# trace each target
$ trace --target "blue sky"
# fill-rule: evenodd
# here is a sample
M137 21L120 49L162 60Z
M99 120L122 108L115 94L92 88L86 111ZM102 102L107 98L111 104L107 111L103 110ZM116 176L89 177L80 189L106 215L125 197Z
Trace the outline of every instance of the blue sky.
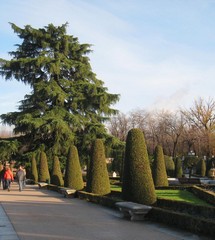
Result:
M91 43L93 52L89 55L93 70L99 79L103 80L109 92L121 94L120 100L114 107L124 113L137 109L155 109L153 108L172 110L192 106L195 99L201 97L206 100L214 97L215 87L215 0L83 0L0 0L1 13L0 20L0 58L9 59L8 52L16 49L13 45L20 42L13 32L8 22L12 22L21 27L29 24L36 28L43 27L51 23L55 25L61 25L68 21L68 33L79 38L80 43ZM14 80L6 82L0 77L0 114L17 110L18 103L30 90L27 86Z

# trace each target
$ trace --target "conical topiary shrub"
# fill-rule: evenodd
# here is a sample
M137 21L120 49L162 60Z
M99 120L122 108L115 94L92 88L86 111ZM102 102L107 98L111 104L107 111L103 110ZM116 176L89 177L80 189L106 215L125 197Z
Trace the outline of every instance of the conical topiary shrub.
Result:
M60 165L59 159L58 156L55 156L53 161L53 165L51 179L51 183L58 186L63 186L64 184L64 183L61 170Z
M200 162L200 175L201 177L205 177L206 173L206 164L204 159L201 159Z
M163 151L162 147L159 145L157 145L155 149L154 160L152 169L152 173L155 187L169 186L168 185L168 181L165 164L164 158Z
M45 152L43 151L41 151L40 156L39 172L39 181L41 182L45 182L50 183L50 176L48 166L47 157Z
M108 174L104 147L102 139L96 139L94 143L93 143L90 162L88 171L87 180L87 191L90 192L101 195L104 195L110 193L110 183Z
M155 187L154 186L149 160L147 150L143 133L140 129L131 129L128 133L126 141L126 145L124 163L123 181L122 188L122 195L123 199L127 201L131 201L143 204L150 205L154 204L156 201Z
M34 182L38 182L38 175L37 164L34 152L32 155L31 164L31 177Z
M69 150L66 167L65 180L65 186L71 188L78 190L79 190L83 189L84 185L81 168L80 164L79 157L77 149L74 145L72 145Z
M183 174L182 166L182 162L180 158L178 156L175 160L175 177L177 178L181 178Z
M175 177L175 164L172 158L172 157L165 155L164 154L165 165L168 178L169 177Z

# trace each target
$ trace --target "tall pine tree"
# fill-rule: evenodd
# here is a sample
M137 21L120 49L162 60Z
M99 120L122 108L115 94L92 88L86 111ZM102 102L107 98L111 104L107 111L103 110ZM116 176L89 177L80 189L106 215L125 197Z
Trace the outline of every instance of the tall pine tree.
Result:
M15 79L29 85L32 89L31 93L27 94L20 103L17 112L11 112L0 116L4 123L15 126L14 133L22 133L22 139L29 149L35 149L41 144L45 144L47 151L48 149L54 154L66 154L66 153L72 141L81 148L89 149L90 142L97 137L103 137L107 135L103 122L118 111L110 107L119 100L119 94L109 94L106 88L101 80L97 79L96 74L92 71L88 55L91 51L89 44L80 44L77 38L66 33L67 23L60 26L55 26L51 24L42 28L36 29L27 24L23 29L11 23L11 27L22 41L17 47L15 51L9 52L13 59L9 60L0 59L0 74L7 80Z

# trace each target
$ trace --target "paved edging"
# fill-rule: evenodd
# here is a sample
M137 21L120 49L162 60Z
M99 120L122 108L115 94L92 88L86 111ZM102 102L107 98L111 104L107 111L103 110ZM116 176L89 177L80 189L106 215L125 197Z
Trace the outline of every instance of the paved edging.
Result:
M5 240L19 240L18 236L13 227L13 226L10 221L1 204L0 205L0 239Z

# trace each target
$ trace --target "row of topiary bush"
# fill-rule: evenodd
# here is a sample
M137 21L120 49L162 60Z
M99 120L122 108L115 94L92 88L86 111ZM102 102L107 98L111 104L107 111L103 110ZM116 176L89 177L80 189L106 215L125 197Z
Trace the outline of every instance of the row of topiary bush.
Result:
M66 162L66 169L64 178L63 178L60 166L59 158L56 156L54 157L52 170L50 175L47 160L46 153L41 149L39 160L39 168L34 154L32 157L31 164L31 178L36 182L44 182L51 183L58 186L63 186L75 189L80 190L84 188L84 183L77 149L73 144L69 149L69 150ZM109 178L106 165L106 161L104 147L102 139L96 139L92 146L91 158L87 175L87 191L102 195L106 194L110 192L110 185Z
M162 147L158 145L155 150L154 162L151 169L146 145L143 133L140 129L131 129L128 133L126 143L123 172L122 183L122 198L128 201L132 201L149 205L152 205L156 203L155 187L164 186L168 186L168 182L165 165L163 151ZM47 158L45 152L41 149L38 173L37 170L37 165L34 154L32 158L31 170L34 181L49 182L56 185L68 187L80 190L84 188L84 186L78 153L77 149L73 144L69 150L66 164L66 168L64 180L60 168L59 158L55 155L53 162L53 168L50 176L48 167ZM86 188L86 191L101 195L105 195L110 193L110 183L107 168L104 145L102 139L96 139L92 145L90 161L88 165Z

